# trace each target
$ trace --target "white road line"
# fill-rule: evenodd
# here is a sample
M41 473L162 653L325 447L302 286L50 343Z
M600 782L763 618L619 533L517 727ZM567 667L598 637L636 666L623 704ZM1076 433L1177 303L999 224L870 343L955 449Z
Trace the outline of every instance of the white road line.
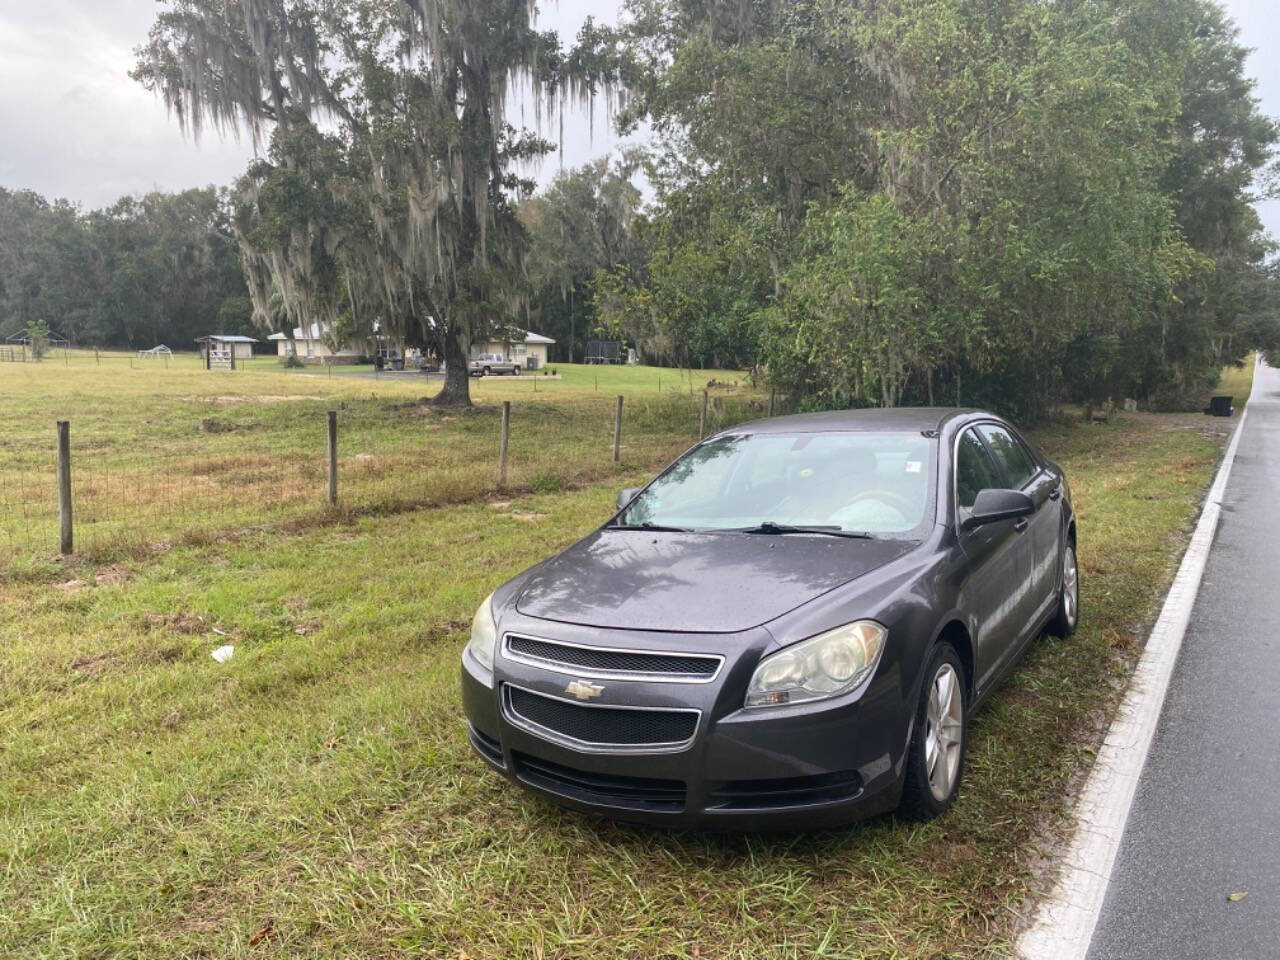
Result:
M1109 729L1076 807L1077 826L1053 895L1039 906L1032 926L1021 938L1017 947L1023 960L1084 960L1089 949L1136 789L1151 745L1218 524L1221 503L1249 408L1246 404L1205 502L1203 511L1119 711ZM1256 393L1260 367L1255 367L1254 389Z

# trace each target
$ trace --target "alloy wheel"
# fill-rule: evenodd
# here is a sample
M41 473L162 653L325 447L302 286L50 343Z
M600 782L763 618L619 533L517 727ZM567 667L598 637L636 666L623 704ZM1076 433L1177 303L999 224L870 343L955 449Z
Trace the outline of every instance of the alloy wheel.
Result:
M953 791L960 765L963 737L964 705L959 676L951 664L943 662L939 667L930 686L924 742L925 750L925 767L931 792L937 801L945 802Z
M1079 584L1078 569L1075 551L1072 546L1068 546L1065 552L1063 568L1063 588L1062 603L1068 626L1074 628L1077 621L1079 605Z

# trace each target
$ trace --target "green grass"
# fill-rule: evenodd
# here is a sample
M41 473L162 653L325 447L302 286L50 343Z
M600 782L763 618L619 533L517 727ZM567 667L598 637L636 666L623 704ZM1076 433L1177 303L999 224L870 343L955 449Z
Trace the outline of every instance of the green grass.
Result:
M339 409L340 500L345 510L386 512L472 500L497 491L501 400L511 400L513 413L506 490L512 492L597 481L638 465L651 469L696 439L702 390L712 378L739 386L715 387L708 428L759 415L768 401L750 389L740 375L722 371L695 372L689 377L656 368L557 366L561 378L534 386L535 377L483 379L474 383L475 408L443 412L421 402L441 386L412 374L383 377L326 376L279 370L202 371L190 357L175 357L171 366L110 367L73 354L76 365L0 363L0 392L8 415L0 424L0 564L25 568L47 561L57 546L54 421L71 420L76 537L81 549L102 560L140 551L157 542L178 542L263 524L306 523L332 517L327 509L326 410ZM625 396L621 465L611 460L615 396Z
M1067 826L1066 796L1088 762L1220 453L1223 423L1200 416L1121 416L1110 426L1059 424L1036 431L1037 441L1069 470L1080 516L1084 623L1072 640L1044 639L973 725L966 786L957 806L940 821L923 826L883 818L846 830L783 837L670 834L625 827L566 812L517 791L471 757L457 695L457 660L475 604L500 581L572 541L608 515L616 487L640 480L652 466L633 453L619 469L560 490L562 463L540 461L524 492L387 515L371 511L187 542L111 563L74 560L0 583L0 905L0 955L31 957L794 957L986 957L1003 955L1042 872L1041 856ZM172 395L196 392L189 383L154 395L139 388L131 403L81 390L64 394L64 403L118 410L126 422L164 430ZM654 416L652 456L688 441L689 424ZM490 429L467 434L462 417L438 429L458 432L455 449L495 439ZM565 397L544 416L572 426L580 398ZM227 641L237 646L233 661L219 666L208 653ZM38 396L22 400L50 417L58 404ZM269 421L282 404L245 405Z

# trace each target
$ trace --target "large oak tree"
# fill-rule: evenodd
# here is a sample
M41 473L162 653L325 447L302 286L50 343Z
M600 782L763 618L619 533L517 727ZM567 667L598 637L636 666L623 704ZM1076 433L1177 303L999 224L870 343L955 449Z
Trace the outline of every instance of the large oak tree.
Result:
M197 135L206 126L247 131L258 142L270 137L270 150L240 179L235 223L257 316L264 325L274 324L279 303L291 322L338 324L439 349L449 371L440 402L469 403L467 361L472 341L518 322L528 289L524 274L525 233L515 214L513 199L533 185L519 177L520 164L552 149L545 139L508 121L508 106L519 96L539 120L551 119L565 102L614 88L613 62L603 35L587 23L574 50L565 52L555 34L535 29L535 5L527 0L168 0L139 53L134 77L161 96L183 126Z

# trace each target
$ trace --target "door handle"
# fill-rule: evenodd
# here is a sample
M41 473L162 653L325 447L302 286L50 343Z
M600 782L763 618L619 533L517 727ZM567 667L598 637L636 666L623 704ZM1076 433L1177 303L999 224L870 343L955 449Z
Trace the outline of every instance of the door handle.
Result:
M1049 495L1049 499L1055 501L1059 500L1061 496L1061 489L1059 488L1053 490Z
M1019 518L1014 525L1014 530L1020 533L1024 531L1028 528L1028 520L1025 518Z

